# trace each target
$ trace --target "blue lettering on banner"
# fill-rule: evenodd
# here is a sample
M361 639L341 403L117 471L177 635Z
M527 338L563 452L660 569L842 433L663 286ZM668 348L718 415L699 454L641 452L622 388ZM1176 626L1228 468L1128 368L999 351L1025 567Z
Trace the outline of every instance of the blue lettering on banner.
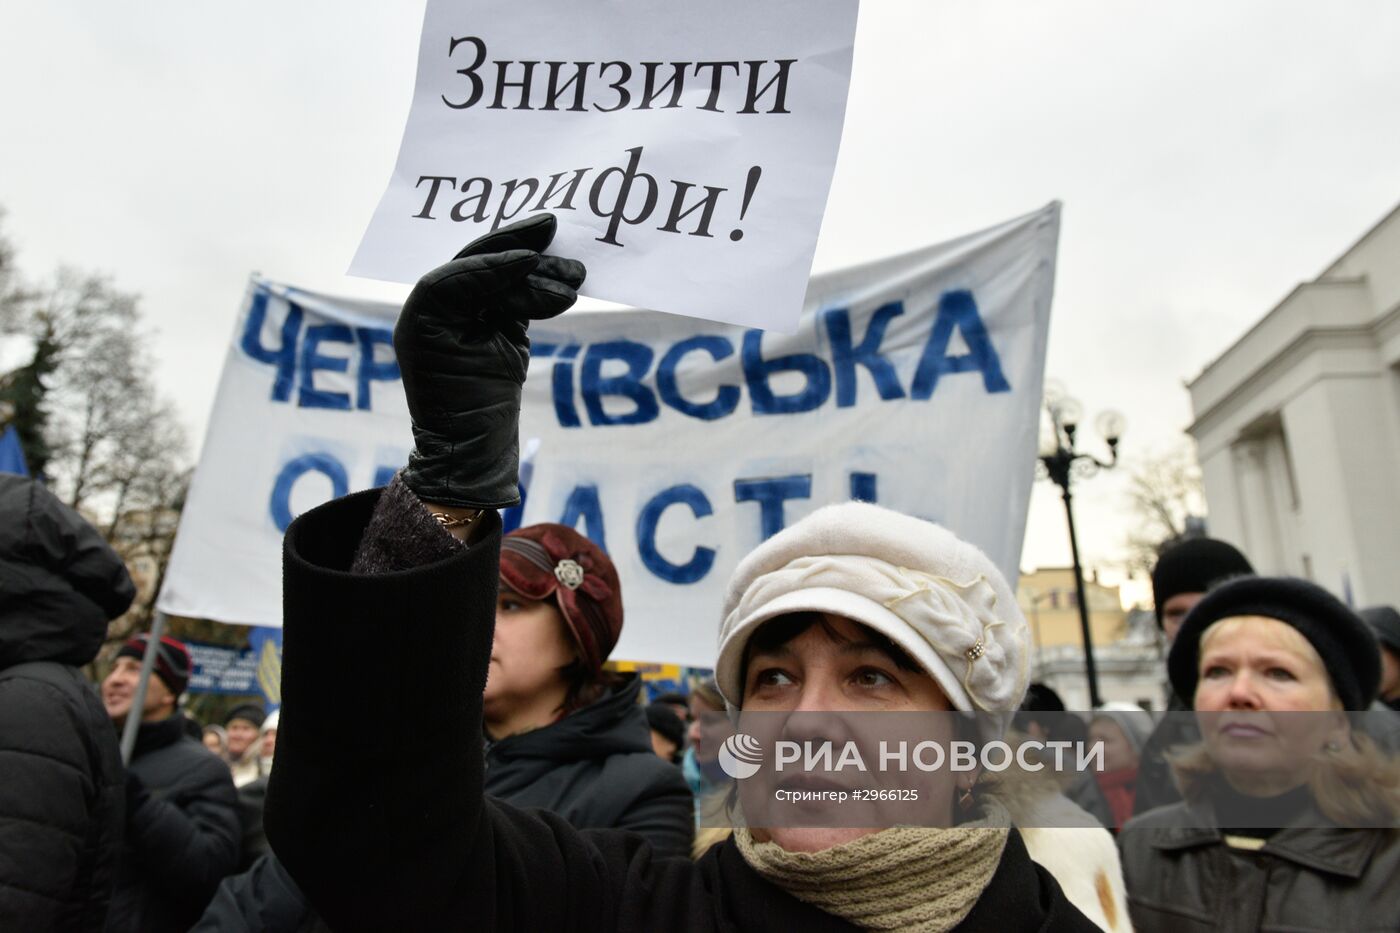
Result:
M710 547L696 546L689 560L682 564L674 564L661 555L656 545L657 527L664 512L672 505L687 505L696 519L710 516L713 512L712 506L701 490L690 484L681 484L665 489L652 498L642 509L636 525L636 537L640 559L650 572L663 581L674 584L692 584L704 578L713 567L717 552Z
M561 427L570 428L583 426L573 396L573 363L583 347L573 344L560 348L553 345L539 344L534 347L531 352L532 357L547 358L553 356L556 360L551 376L552 397L557 421Z
M300 454L288 460L277 473L269 500L269 512L276 527L283 532L295 517L291 510L291 500L296 484L309 473L318 473L330 481L331 491L327 499L341 497L350 492L350 472L342 460L334 453L324 450L318 450ZM371 480L367 486L356 486L355 489L385 487L402 467L402 461L390 464L376 464L369 474ZM381 450L380 456L398 457L396 453Z
M945 374L978 371L982 373L985 388L988 393L1008 392L1011 388L1003 373L999 358L992 344L972 293L966 290L945 292L940 298L937 315L910 391L911 398L924 401L931 397L941 376ZM947 355L947 347L955 327L960 331L969 350L968 354L952 357Z
M652 364L654 351L647 345L625 340L615 340L590 345L584 357L581 376L583 400L592 425L642 424L654 421L660 412L655 394L641 382ZM602 399L606 396L626 398L635 406L632 411L619 415L610 415L604 410ZM623 374L607 378L601 375L604 363L613 360L624 362L628 370Z
M702 544L694 547L688 559L678 564L660 553L656 540L658 525L671 506L686 506L697 521L715 514L711 501L699 487L687 483L670 486L653 495L641 508L635 526L637 557L651 574L664 582L681 585L699 583L713 570L718 551ZM268 508L278 532L284 532L294 519L290 503L297 482L308 474L317 473L331 481L330 499L349 494L349 471L337 456L325 450L300 454L287 462L276 476ZM732 486L735 503L758 502L760 533L765 540L787 527L786 502L812 497L813 477L809 474L735 480ZM578 484L568 493L558 523L577 529L607 553L606 524L600 488L594 484ZM875 473L852 472L847 475L851 499L877 502L878 478ZM520 505L502 511L505 532L519 528L528 490L522 479ZM384 486L394 477L398 465L379 465L374 468L372 487Z
M561 427L582 427L574 401L574 360L583 353L582 393L591 425L603 426L651 423L659 417L661 404L691 418L714 422L736 412L743 395L739 385L721 385L709 400L687 398L680 390L676 372L689 353L706 353L717 363L734 355L734 345L722 335L697 335L678 341L665 350L655 371L655 393L646 383L657 348L623 339L585 347L541 345L534 355L555 358L552 376L553 404ZM859 400L859 367L869 374L881 401L907 398L894 361L880 349L892 321L907 311L904 302L892 301L872 311L858 342L855 335L853 316L845 307L826 311L819 318L826 332L830 361L814 352L798 352L768 359L762 354L763 331L748 329L741 338L740 362L754 415L800 414L821 408L835 394L837 408L855 407ZM907 396L921 402L931 398L942 375L980 371L987 393L1003 393L1011 389L972 292L954 289L941 296ZM602 399L610 395L631 400L633 409L617 416L604 412ZM792 373L801 387L781 395L774 389L774 380ZM955 329L961 333L969 352L951 357L947 351ZM607 378L600 376L605 361L620 360L628 367L623 374Z
M304 327L308 314L295 301L287 300L288 312L280 327L280 344L273 348L262 343L262 332L268 320L271 295L265 288L256 288L253 294L239 343L240 348L253 360L273 366L276 372L270 397L273 402L291 402L293 389L297 388L297 407L349 412L352 407L349 393L323 390L316 386L316 372L349 373L353 361L356 384L354 410L369 411L373 406L372 386L378 382L398 382L402 375L392 351L392 332L387 328L355 327L337 323L320 323ZM350 347L349 356L330 355L321 351L324 344L343 343Z
M919 314L919 320L932 320L921 348L892 357L884 347L892 322L906 315L906 304L895 300L858 316L848 308L827 309L817 316L816 348L765 358L762 330L731 331L732 335L697 334L660 346L623 338L594 343L537 343L531 356L550 360L553 410L562 427L605 426L653 423L660 418L662 406L696 421L716 422L737 413L747 391L753 415L796 414L818 410L834 399L836 409L857 406L863 382L883 401L930 399L944 375L979 372L986 393L1011 392L998 354L971 290L943 292L931 314ZM390 329L324 322L290 299L282 322L270 321L273 293L255 287L238 343L244 354L274 370L271 400L297 406L328 411L373 411L375 386L401 380ZM714 514L710 498L697 486L680 483L647 498L636 520L636 545L641 562L657 579L685 585L703 580L717 561L715 548L696 546L682 563L660 553L656 540L658 524L671 506L686 506L695 522ZM347 465L332 452L301 452L278 470L267 507L279 532L293 521L291 502L297 483L310 472L322 475L337 498L351 489ZM766 540L787 525L786 502L812 499L812 475L736 479L733 483L734 503L758 503L759 531ZM605 516L599 486L582 483L573 487L563 504L560 522L578 529L607 551ZM850 472L846 478L851 499L877 502L879 490L876 473ZM376 465L371 475L372 486L388 484L400 464ZM338 373L349 382L343 392L316 385L320 373ZM948 351L956 330L967 351L953 357ZM917 364L907 385L895 362ZM732 374L726 382L712 376L722 368ZM508 520L518 523L523 509L509 511ZM683 371L698 377L683 389ZM737 356L738 365L716 366Z
M357 409L368 412L372 407L371 385L373 381L393 382L401 379L400 368L392 352L392 331L382 328L356 328L356 335L360 350L360 364L357 371ZM377 346L389 347L390 353L388 359L380 360L375 353Z
M759 415L792 414L810 411L820 407L829 396L831 387L830 369L822 359L810 353L793 354L768 360L762 357L761 346L763 331L750 330L745 333L742 346L742 363L752 402L753 413ZM807 381L802 391L789 395L779 396L774 393L769 383L770 373L788 371L801 373Z
M192 666L187 688L189 693L207 693L249 695L262 693L257 676L258 672L259 652L253 650L192 642L186 642L191 658Z
M699 403L685 398L680 391L676 377L676 369L687 354L696 351L706 351L716 363L731 356L735 352L731 343L724 337L701 335L681 340L669 349L659 364L656 377L658 392L668 406L688 416L707 421L713 421L731 414L738 406L741 396L740 388L733 385L720 386L715 397L708 402Z
M795 475L791 476L760 479L742 479L734 481L735 502L756 502L760 504L761 534L764 541L783 529L786 523L784 505L786 501L796 499L809 499L811 495L812 479L810 475Z
M298 406L304 408L319 408L335 410L349 410L351 406L350 396L346 393L321 390L315 387L315 375L318 370L341 373L348 371L349 359L342 357L328 356L319 352L321 344L325 342L352 343L352 334L349 327L341 324L318 324L307 328L302 344Z
M583 533L607 554L606 534L598 489L596 485L577 485L570 494L564 506L559 523L577 529L581 519L585 526Z
M942 293L907 393L893 360L881 350L891 322L907 311L903 301L890 302L870 312L863 333L857 338L854 316L848 308L829 309L818 316L829 352L797 352L768 359L762 354L763 332L752 328L741 335L739 353L744 383L717 385L711 398L688 398L679 387L678 372L688 356L699 353L718 363L735 355L732 339L718 335L692 335L663 348L621 338L594 344L536 344L531 357L552 360L551 395L557 423L566 428L584 427L575 393L581 394L589 425L603 427L653 423L663 406L700 421L718 421L736 412L747 389L753 415L790 415L818 410L834 396L838 409L859 404L859 369L866 370L881 401L931 399L943 375L979 372L988 394L1012 391L972 291L954 290ZM307 311L290 299L277 345L264 345L271 293L262 288L254 290L239 345L250 358L275 368L271 397L274 402L290 402L295 387L297 406L332 411L373 410L373 384L397 382L402 376L392 352L391 330L332 323L306 325ZM355 380L354 395L316 387L317 372L352 373ZM947 350L955 330L962 335L969 352L951 357ZM322 352L326 344L350 345L347 357ZM628 410L609 412L606 399L624 399ZM786 394L774 390L775 379L795 384ZM624 369L605 376L609 363Z
M271 397L274 402L285 402L290 399L296 362L296 345L304 314L301 308L294 303L289 303L289 312L281 327L280 346L276 349L264 347L261 342L261 333L267 317L269 295L267 291L258 288L254 294L240 346L251 359L276 366L276 374Z
M275 481L270 502L271 517L279 532L285 532L293 519L290 501L293 488L299 479L310 472L318 472L330 479L332 486L332 499L348 495L349 483L345 468L338 459L328 454L319 452L304 454L293 459L283 466Z
M871 473L859 472L852 472L849 479L850 491L850 498L855 501L874 503L878 503L877 486L877 476Z
M880 307L872 315L864 337L859 345L853 345L850 312L846 309L828 310L823 316L831 346L832 364L835 374L837 407L852 407L856 404L857 394L856 365L864 366L873 378L880 398L886 400L904 398L904 393L893 364L878 352L889 321L905 312L902 302L895 301Z

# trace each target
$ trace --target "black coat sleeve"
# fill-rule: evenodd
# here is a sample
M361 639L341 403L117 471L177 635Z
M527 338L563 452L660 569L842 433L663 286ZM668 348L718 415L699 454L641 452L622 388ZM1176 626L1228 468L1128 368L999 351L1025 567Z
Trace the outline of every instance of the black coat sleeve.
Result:
M189 756L190 765L170 794L154 794L142 788L128 793L127 842L141 862L146 883L172 901L205 904L223 878L237 870L241 832L236 793L227 766L211 755Z
M246 872L226 878L221 884L203 916L190 933L298 933L314 926L314 911L274 855L265 855L257 860Z
M693 841L695 821L694 798L679 769L656 757L654 762L646 762L651 772L646 780L639 782L639 792L612 826L618 829L635 832L648 841L658 855L690 856Z
M321 916L336 930L609 928L627 889L650 873L651 848L633 833L581 832L551 814L518 810L483 798L483 755L473 737L481 734L482 695L493 634L501 526L492 512L484 538L442 560L415 569L369 576L348 572L379 493L373 491L327 504L302 516L287 531L284 552L284 642L281 722L265 820L271 846ZM373 695L347 710L343 690L346 683L373 684Z

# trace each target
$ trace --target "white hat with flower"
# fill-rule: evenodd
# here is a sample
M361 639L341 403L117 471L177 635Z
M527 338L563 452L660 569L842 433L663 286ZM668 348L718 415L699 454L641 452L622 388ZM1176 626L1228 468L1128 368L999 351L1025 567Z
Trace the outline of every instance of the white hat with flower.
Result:
M742 663L749 638L768 620L797 612L824 612L850 619L881 633L907 652L939 685L955 709L966 712L1011 715L1021 704L1028 680L1028 626L1008 582L984 552L939 525L867 503L853 502L824 507L766 541L741 561L730 580L725 601L716 668L716 684L732 706L742 705Z

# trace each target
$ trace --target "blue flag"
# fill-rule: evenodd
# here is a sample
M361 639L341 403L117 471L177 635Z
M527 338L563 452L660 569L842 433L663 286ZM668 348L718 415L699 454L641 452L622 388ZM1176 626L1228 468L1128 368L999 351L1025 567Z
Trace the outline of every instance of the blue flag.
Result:
M17 432L12 426L7 426L0 435L0 472L16 474L25 476L29 475Z

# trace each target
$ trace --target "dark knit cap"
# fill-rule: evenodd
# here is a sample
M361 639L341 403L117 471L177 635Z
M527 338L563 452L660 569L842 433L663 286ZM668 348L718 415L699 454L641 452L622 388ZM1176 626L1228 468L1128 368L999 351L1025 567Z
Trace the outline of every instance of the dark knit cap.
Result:
M251 723L260 729L266 718L265 710L261 705L254 703L245 703L234 707L226 716L224 722L225 726L235 720L243 720Z
M1207 594L1187 616L1168 656L1167 667L1171 683L1178 696L1192 705L1199 674L1199 643L1202 634L1215 622L1234 617L1259 616L1277 620L1294 628L1307 639L1321 657L1335 691L1346 710L1365 710L1377 696L1381 675L1379 654L1375 637L1359 616L1326 590L1310 582L1297 578L1246 577L1226 582Z
M561 524L543 523L516 529L502 540L499 575L508 587L527 599L545 600L553 596L564 618L583 665L594 672L599 672L616 644L623 626L623 610L620 581L612 562L596 544L570 527Z
M1043 683L1036 682L1030 684L1020 706L1020 711L1037 712L1063 712L1067 709L1062 699L1054 689Z
M1163 605L1174 596L1185 593L1205 593L1218 583L1230 577L1255 573L1252 566L1240 551L1226 542L1209 538L1190 538L1173 545L1161 554L1152 572L1152 581L1156 618L1159 628L1163 625Z
M192 658L186 646L181 641L163 635L157 648L153 671L176 697L185 692L192 670ZM128 640L117 653L116 658L126 657L143 660L150 637L146 634L140 634Z
M1376 606L1360 610L1359 615L1370 627L1380 643L1395 652L1400 652L1400 614L1391 606Z
M646 706L646 715L650 729L660 734L679 748L684 745L686 725L671 707L660 701L655 701Z

